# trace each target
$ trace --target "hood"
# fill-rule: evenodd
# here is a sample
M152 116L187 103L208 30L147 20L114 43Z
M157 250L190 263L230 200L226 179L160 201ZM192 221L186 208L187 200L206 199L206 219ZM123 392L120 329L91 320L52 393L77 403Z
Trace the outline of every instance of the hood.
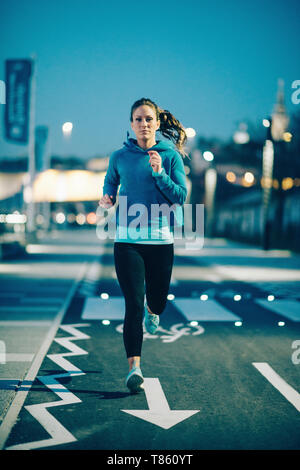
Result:
M152 147L146 150L145 150L138 146L137 141L137 140L133 138L129 138L129 133L127 130L127 140L123 143L126 148L131 151L141 153L147 153L147 151L152 150L156 150L157 152L167 150L174 149L172 150L176 149L176 148L175 144L171 141L156 140L157 144Z

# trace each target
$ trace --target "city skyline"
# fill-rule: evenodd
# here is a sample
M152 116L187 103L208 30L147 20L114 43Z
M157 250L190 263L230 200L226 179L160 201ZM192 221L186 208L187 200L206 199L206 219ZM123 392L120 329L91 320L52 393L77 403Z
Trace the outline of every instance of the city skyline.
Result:
M297 111L300 107L292 102L292 83L300 77L299 54L297 47L300 37L298 22L300 7L299 2L292 0L285 2L257 1L242 4L238 1L186 2L184 10L179 2L152 2L150 6L134 1L127 5L118 1L111 6L101 1L75 2L26 1L18 0L13 5L9 2L2 3L3 26L0 33L0 41L7 46L0 53L0 80L4 80L4 61L13 58L30 58L31 54L36 54L36 94L35 125L49 125L51 153L65 156L74 155L85 158L108 155L114 150L122 147L127 131L134 137L129 120L130 108L134 101L144 96L152 99L161 107L169 110L186 127L193 127L199 136L229 140L242 122L255 124L272 113L276 98L278 79L283 79L285 86L285 102L288 115ZM3 125L3 108L1 104L0 157L27 155L27 146L16 145L4 140ZM64 141L61 125L70 120L74 126L71 138Z

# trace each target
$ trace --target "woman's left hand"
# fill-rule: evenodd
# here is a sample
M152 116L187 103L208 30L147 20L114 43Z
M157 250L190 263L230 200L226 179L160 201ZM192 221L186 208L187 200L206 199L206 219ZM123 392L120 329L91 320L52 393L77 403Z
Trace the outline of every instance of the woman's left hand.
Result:
M149 161L154 172L159 172L162 166L162 161L161 157L158 152L154 151L149 151L148 153L150 157Z

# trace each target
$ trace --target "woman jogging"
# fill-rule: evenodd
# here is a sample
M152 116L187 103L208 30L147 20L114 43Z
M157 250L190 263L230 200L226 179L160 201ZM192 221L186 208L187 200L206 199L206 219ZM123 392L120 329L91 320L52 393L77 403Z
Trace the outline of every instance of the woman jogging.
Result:
M125 314L123 330L123 339L130 369L125 382L131 393L136 393L143 390L143 377L140 364L143 335L143 316L146 331L151 334L155 333L159 324L159 317L165 309L172 271L174 254L174 221L154 209L161 205L166 205L176 210L170 216L181 211L187 195L186 179L182 157L186 156L183 150L183 145L186 140L186 135L182 125L169 111L161 109L149 98L141 98L132 105L130 116L131 126L137 139L130 138L127 131L127 140L122 148L111 153L103 188L103 195L98 204L105 209L115 205L117 192L120 184L119 203L116 213L116 233L114 243L114 261L117 278L125 300ZM156 140L156 131L160 131L162 135L173 141ZM136 211L140 214L138 230L136 224ZM122 202L126 199L126 205Z

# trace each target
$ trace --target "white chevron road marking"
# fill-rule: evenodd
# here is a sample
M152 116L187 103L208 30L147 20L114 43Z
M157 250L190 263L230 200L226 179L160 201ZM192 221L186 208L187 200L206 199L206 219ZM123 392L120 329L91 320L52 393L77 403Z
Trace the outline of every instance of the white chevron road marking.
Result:
M36 378L61 399L59 401L49 402L26 406L25 408L43 427L47 431L51 437L47 439L19 444L7 447L6 450L28 450L57 445L73 442L77 440L60 422L49 413L48 408L77 403L82 401L63 385L57 381L57 379L82 375L86 374L66 359L65 356L76 356L88 354L88 352L72 343L76 340L89 339L90 337L76 328L91 326L88 324L75 324L71 325L60 325L61 329L71 334L71 336L55 338L54 341L65 347L69 352L58 354L50 354L46 356L68 372L65 373L45 376L39 376Z
M164 429L169 429L184 420L199 412L201 410L171 410L168 403L159 380L158 378L144 378L144 388L149 409L147 410L120 410L122 411L149 422Z

